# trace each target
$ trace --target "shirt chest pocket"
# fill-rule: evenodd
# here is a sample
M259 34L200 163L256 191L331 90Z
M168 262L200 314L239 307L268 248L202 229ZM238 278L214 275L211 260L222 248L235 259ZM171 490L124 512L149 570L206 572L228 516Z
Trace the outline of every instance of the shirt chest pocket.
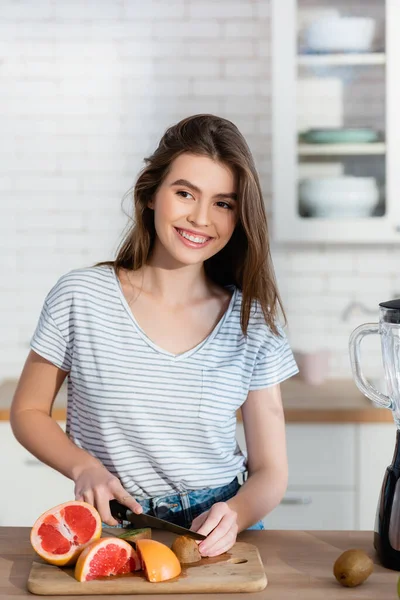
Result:
M247 395L247 390L242 375L242 371L238 367L232 366L225 366L218 368L203 369L203 378L202 395L199 413L199 419L220 424L229 421L246 399Z
M213 368L203 368L172 361L152 371L136 368L132 376L133 397L136 414L153 415L155 420L165 419L169 422L185 424L189 424L201 420L212 426L213 423L220 425L230 420L246 398L247 393L242 378L241 370L232 366Z

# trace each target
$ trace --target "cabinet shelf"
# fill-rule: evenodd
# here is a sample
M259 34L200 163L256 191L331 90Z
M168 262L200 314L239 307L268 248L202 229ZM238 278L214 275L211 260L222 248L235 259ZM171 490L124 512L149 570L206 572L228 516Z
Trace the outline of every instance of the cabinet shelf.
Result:
M386 144L381 142L375 142L377 143L359 144L318 144L320 145L312 144L306 144L304 143L298 144L298 156L319 156L342 155L381 155L386 153Z
M373 53L351 53L319 54L301 54L297 56L297 62L299 66L311 67L316 66L341 66L364 65L382 65L386 63L386 54L383 52L375 52Z
M380 23L376 45L366 52L348 53L340 50L324 53L313 53L304 45L298 45L299 36L303 40L304 29L314 18L319 18L317 3L306 0L271 0L271 92L272 188L271 192L273 207L272 235L275 242L287 244L383 244L394 243L400 245L400 203L397 196L400 189L400 169L397 164L400 148L400 123L398 117L400 102L400 81L396 59L400 54L400 0L385 0L365 8L365 15ZM341 175L374 178L384 190L379 207L372 218L308 218L299 213L300 194L298 187L299 179L308 176L327 177ZM364 138L347 135L352 128L377 133ZM314 131L336 130L331 137L307 136ZM325 3L324 8L342 6L337 2ZM335 134L343 130L343 138Z

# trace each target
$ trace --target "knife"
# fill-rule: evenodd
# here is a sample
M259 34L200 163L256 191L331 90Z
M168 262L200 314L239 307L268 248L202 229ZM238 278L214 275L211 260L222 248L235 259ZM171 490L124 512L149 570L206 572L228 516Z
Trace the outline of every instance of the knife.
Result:
M148 527L158 529L164 529L180 535L184 535L197 540L204 540L206 536L190 530L186 528L156 517L145 514L146 513L137 514L133 512L128 508L114 499L110 501L110 510L113 517L120 521L129 521L133 528L141 528Z

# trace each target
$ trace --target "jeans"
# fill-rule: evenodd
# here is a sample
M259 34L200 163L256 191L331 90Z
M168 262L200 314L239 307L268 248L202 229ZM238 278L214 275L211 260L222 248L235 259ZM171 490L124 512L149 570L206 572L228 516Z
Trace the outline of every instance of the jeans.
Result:
M192 521L200 514L210 509L213 504L217 502L224 502L236 495L240 487L237 477L229 484L216 488L207 488L179 493L163 497L159 497L144 499L137 499L143 508L144 513L157 517L187 528L190 528ZM260 520L252 526L247 529L251 530L264 530L263 522ZM122 523L122 528L126 523Z

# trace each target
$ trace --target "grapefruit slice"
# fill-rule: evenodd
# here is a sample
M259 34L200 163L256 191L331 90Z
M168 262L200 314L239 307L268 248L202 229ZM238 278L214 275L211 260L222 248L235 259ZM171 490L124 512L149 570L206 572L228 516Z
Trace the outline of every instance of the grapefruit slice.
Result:
M181 572L181 565L178 559L172 550L164 544L155 540L149 539L138 539L136 542L136 547L141 563L143 569L147 578L150 582L159 582L171 579L178 576Z
M39 556L49 563L60 566L74 564L81 551L92 541L100 538L102 527L100 515L94 507L86 502L71 501L56 506L42 514L36 521L31 529L30 540L33 548Z
M137 554L133 547L126 541L115 537L108 537L91 542L81 553L78 558L75 568L75 578L81 582L97 579L101 577L124 574L140 569L141 565Z

